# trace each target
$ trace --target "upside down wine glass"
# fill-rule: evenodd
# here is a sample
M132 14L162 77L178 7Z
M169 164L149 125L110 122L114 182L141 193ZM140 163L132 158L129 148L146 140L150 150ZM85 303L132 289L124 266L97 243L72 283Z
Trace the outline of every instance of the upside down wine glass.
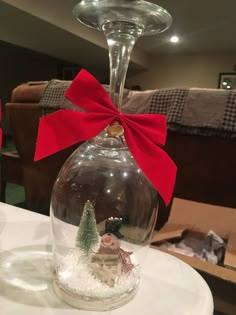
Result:
M54 269L54 291L66 302L76 307L89 310L108 310L121 306L133 298L138 288L141 266L154 229L157 216L158 202L158 194L152 185L139 168L127 147L123 134L123 129L121 125L114 123L92 140L81 145L66 162L62 168L54 185L51 203L51 216L53 235ZM108 44L110 63L110 96L114 104L121 110L122 98L125 79L131 53L136 40L142 35L152 35L166 30L172 23L171 17L167 11L157 5L141 0L83 0L74 7L73 12L77 19L84 24L104 32Z

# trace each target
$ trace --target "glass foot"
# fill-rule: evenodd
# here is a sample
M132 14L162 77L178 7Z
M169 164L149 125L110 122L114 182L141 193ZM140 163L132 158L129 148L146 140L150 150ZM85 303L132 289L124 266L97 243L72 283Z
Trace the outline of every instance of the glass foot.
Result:
M91 298L73 293L66 290L57 282L55 278L53 280L53 287L55 292L63 301L72 306L76 308L81 309L93 311L106 311L117 308L125 304L131 300L133 299L136 294L138 287L138 282L137 284L132 290L123 294L119 296L115 296L111 298L107 299L101 299Z
M99 30L102 30L104 24L116 21L123 22L121 23L127 22L135 24L140 26L143 30L142 35L151 35L159 33L164 31L169 28L172 23L172 19L170 14L166 10L159 6L155 4L146 1L140 0L132 0L134 1L126 0L92 0L83 0L74 7L73 13L79 21L86 25Z

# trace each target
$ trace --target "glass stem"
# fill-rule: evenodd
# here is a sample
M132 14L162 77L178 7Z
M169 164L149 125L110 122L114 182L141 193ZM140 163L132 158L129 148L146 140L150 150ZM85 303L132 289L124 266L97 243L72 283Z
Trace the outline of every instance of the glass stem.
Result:
M125 21L114 21L103 24L102 28L104 32L108 45L110 66L110 97L116 107L121 111L122 100L126 76L131 54L135 43L137 39L142 33L142 28L134 23L129 22Z

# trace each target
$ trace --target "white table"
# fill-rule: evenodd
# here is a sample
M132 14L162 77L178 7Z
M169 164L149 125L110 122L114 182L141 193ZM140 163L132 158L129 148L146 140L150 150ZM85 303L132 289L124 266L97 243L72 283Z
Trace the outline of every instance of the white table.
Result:
M93 315L102 313L74 309L62 302L53 292L51 281L52 262L50 228L49 218L35 213L2 203L0 204L0 314L23 315L76 315L88 314ZM196 271L183 262L172 256L153 249L150 249L144 265L139 290L135 298L131 302L120 308L104 314L121 315L213 315L213 302L211 293L206 283Z

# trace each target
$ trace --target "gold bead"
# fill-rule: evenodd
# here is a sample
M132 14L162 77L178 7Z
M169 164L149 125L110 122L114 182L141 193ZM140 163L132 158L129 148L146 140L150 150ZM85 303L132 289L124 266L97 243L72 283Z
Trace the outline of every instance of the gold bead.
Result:
M114 122L108 127L107 132L110 137L118 137L123 135L124 133L124 129L122 125L117 121Z

